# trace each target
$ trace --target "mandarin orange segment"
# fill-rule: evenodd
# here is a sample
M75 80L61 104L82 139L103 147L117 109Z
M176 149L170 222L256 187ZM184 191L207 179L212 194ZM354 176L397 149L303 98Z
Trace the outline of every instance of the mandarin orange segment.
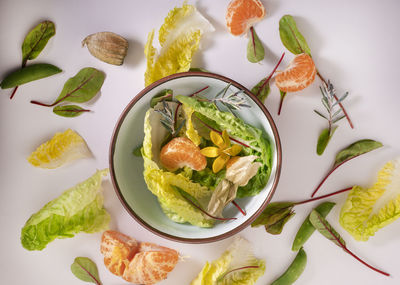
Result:
M314 81L315 77L317 71L314 63L311 57L307 54L303 53L303 54L296 55L289 65L287 69L281 72L277 72L275 79L276 86L282 91L287 92L294 92L299 91L307 87Z
M257 22L261 20L265 15L265 9L261 1L257 0L234 0L229 3L227 10L226 19L226 24L230 33L233 35L238 36L245 34L249 29L253 25Z
M141 284L153 284L167 278L168 273L173 270L179 259L179 254L174 250L164 247L149 243L141 243L139 253L137 253L124 272L123 277L126 281Z
M103 233L101 243L100 250L104 257L104 262L105 266L109 269L109 271L118 276L122 276L123 272L124 272L126 267L133 258L136 253L138 252L139 248L138 242L134 239L121 233L114 231L109 230Z
M200 152L200 148L194 144L191 140L183 137L176 137L169 142L161 149L160 156L160 161L163 166L170 171L174 171L185 166L187 166L197 171L203 170L206 167L207 163L205 156Z

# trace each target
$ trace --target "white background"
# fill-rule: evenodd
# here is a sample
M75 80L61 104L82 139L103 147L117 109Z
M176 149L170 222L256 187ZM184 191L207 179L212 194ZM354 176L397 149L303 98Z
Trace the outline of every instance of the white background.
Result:
M39 252L29 252L20 245L20 231L29 216L70 187L92 175L96 169L108 167L108 148L113 128L123 108L144 86L145 59L142 51L148 34L153 28L158 29L169 10L183 1L112 1L0 0L0 78L19 67L21 60L20 46L26 33L41 20L48 19L56 22L56 35L34 62L48 62L63 68L63 73L21 86L12 102L8 98L11 90L0 90L0 229L0 278L2 284L84 284L72 275L69 268L76 256L88 256L97 263L103 284L125 284L126 282L107 271L103 264L99 248L101 234L79 234L72 239L56 240ZM322 111L318 88L319 80L304 91L288 95L281 116L277 116L279 93L274 85L266 104L273 116L280 132L283 150L283 165L281 178L273 201L306 199L331 165L337 151L355 141L364 138L376 139L384 143L384 147L352 161L335 172L321 189L320 195L357 184L368 187L374 182L377 172L384 163L400 154L399 112L400 98L398 90L400 58L398 50L400 43L398 36L400 1L329 1L263 0L268 16L254 27L265 47L266 56L261 64L251 64L245 58L247 38L233 37L226 31L224 18L228 1L203 0L195 4L217 29L214 33L202 41L203 48L196 55L192 66L204 68L231 78L250 88L269 73L285 49L280 41L278 30L279 18L285 14L292 14L311 49L315 63L323 75L333 81L339 93L351 92L345 104L355 124L354 130L343 120L323 156L317 156L315 152L317 136L326 123L312 111L316 108ZM341 205L345 199L344 195L331 199L338 204L327 218L348 243L348 247L368 262L392 274L389 279L365 267L318 233L314 234L305 246L308 257L307 267L296 284L400 284L400 275L398 266L400 223L396 222L381 230L367 242L356 242L337 224ZM231 242L232 238L211 244L195 245L177 243L162 239L145 230L131 218L121 205L108 179L104 184L105 206L113 217L110 227L143 241L150 241L176 249L185 257L161 284L189 284L205 263L218 257ZM95 67L107 73L100 97L89 107L94 111L76 118L65 118L54 115L51 109L29 104L32 99L51 102L57 97L65 81L86 66ZM315 203L296 207L296 215L278 237L267 234L263 228L248 228L239 234L252 241L257 256L266 259L267 271L257 284L268 284L282 273L296 256L290 249L292 240L298 228ZM95 158L82 160L55 170L44 170L32 167L25 159L40 144L65 128L73 128L85 138ZM87 35L102 31L113 31L128 39L130 44L124 66L112 66L93 58L85 48L81 48L81 40ZM293 56L287 50L282 69Z

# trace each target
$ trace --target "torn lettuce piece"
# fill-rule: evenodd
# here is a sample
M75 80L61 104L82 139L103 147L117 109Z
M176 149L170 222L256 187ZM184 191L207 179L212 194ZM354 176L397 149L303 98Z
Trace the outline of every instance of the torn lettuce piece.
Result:
M201 137L198 133L194 127L192 120L192 116L194 112L195 111L191 108L185 105L182 105L182 109L184 114L185 122L185 133L186 137L190 139L196 146L199 146L202 140L201 141Z
M253 254L253 250L251 244L246 240L240 237L236 237L234 241L228 249L224 252L220 258L211 262L212 263L207 262L195 280L191 281L191 285L252 285L256 283L257 279L263 275L265 271L265 260L257 259ZM231 273L227 273L234 269L241 268L248 266L257 266L257 268L250 268L233 271Z
M69 238L80 232L92 233L107 230L110 219L109 215L103 206L103 197L101 187L102 177L108 175L108 169L103 169L96 172L93 176L71 188L67 190L57 198L49 202L40 210L31 216L24 226L21 231L21 242L24 248L31 250L42 250L52 241L57 238Z
M194 98L180 95L175 98L184 105L190 106L197 114L198 112L197 119L207 118L207 124L218 130L226 130L232 138L236 139L249 147L243 147L242 152L246 155L254 155L260 158L256 160L262 163L262 164L257 173L245 186L238 188L237 196L240 197L252 196L256 195L264 188L268 181L270 175L272 164L272 154L271 145L268 139L261 130L247 124L239 118L235 117L232 113L219 111L212 102L203 101L199 101Z
M204 33L214 31L214 27L201 15L193 5L183 4L180 8L176 7L170 11L159 31L159 41L161 48L159 55L153 45L154 34L154 30L149 33L147 42L145 46L145 53L147 61L147 68L145 74L145 84L146 86L164 77L175 73L188 71L192 60L193 54L198 50L201 38Z
M173 186L178 187L200 201L207 200L211 195L211 191L206 187L198 183L192 182L186 173L177 174L162 170L155 161L159 159L159 154L161 146L161 142L165 136L159 132L164 129L157 118L160 115L152 109L148 109L145 116L144 129L145 135L143 143L143 149L142 154L144 161L144 178L148 188L158 199L162 209L169 219L181 223L187 222L200 227L209 227L213 226L214 222L203 215L203 213L194 207L184 199L181 195Z
M347 230L356 240L362 241L366 241L380 229L391 223L400 217L400 158L385 164L383 168L379 171L376 183L370 188L365 188L355 185L348 195L346 201L341 210L339 221L343 228Z

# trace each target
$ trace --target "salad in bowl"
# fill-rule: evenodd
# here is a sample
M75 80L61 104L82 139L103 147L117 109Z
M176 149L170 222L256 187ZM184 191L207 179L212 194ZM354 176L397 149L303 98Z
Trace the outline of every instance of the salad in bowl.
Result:
M198 72L173 75L148 87L131 102L123 113L115 130L111 145L110 162L112 180L118 195L128 212L145 227L162 236L176 240L190 242L203 242L216 240L232 235L250 224L265 207L271 198L279 178L281 157L279 137L271 117L262 104L247 90L235 82L218 75ZM138 183L139 172L146 185ZM142 130L138 132L141 115ZM195 78L196 84L189 85ZM131 155L133 149L136 156ZM130 158L126 157L128 151Z

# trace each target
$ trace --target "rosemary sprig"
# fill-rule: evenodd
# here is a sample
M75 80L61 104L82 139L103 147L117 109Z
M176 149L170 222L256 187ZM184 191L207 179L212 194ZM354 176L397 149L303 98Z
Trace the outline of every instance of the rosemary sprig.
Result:
M174 113L171 109L171 107L167 104L165 100L162 100L163 104L163 105L162 109L156 109L155 111L161 114L162 118L160 120L161 124L171 133L172 137L175 137L179 132L182 128L186 120L182 120L182 121L177 128L175 128L176 122L175 124L176 117L175 119Z
M322 97L321 101L327 112L326 116L318 110L313 111L320 116L328 121L328 127L322 131L319 137L317 147L317 154L321 156L326 147L337 128L334 124L346 117L342 109L339 105L345 100L348 95L347 91L341 98L337 98L335 89L332 83L328 80L327 84L320 87Z
M240 95L245 94L244 90L240 90L236 92L227 95L229 89L231 85L230 82L228 85L216 94L214 98L210 99L207 99L202 97L198 97L196 98L200 101L205 101L212 102L215 106L216 108L220 109L217 104L218 103L226 107L232 114L236 116L236 114L232 111L236 110L240 110L242 107L249 108L251 107L243 96Z

